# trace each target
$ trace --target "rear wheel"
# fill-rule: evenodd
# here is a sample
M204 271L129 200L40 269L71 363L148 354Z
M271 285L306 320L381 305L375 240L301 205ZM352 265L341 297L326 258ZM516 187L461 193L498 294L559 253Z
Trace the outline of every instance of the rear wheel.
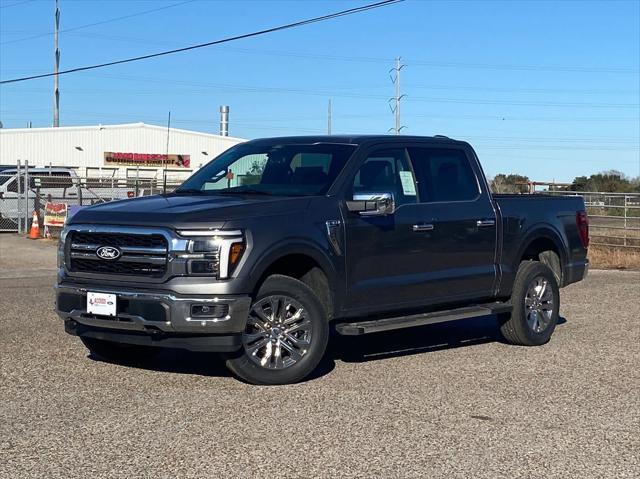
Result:
M554 274L548 266L536 261L522 262L517 273L514 283L511 301L513 308L511 315L502 319L501 331L506 340L513 344L533 346L543 344L549 341L557 323L559 315L559 288Z
M89 337L81 337L80 339L90 352L94 355L109 362L120 363L139 363L150 360L159 353L160 348L149 346L134 345L118 343Z
M243 347L238 353L228 356L226 362L228 368L236 375L249 383L258 384L288 384L302 380L314 370L325 353L329 330L326 311L317 296L307 285L293 278L280 275L272 275L265 280L253 302L242 338Z

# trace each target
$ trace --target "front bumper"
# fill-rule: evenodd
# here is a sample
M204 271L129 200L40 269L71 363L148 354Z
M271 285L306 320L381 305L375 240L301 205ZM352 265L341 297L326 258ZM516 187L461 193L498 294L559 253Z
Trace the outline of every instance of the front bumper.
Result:
M172 292L159 290L155 291L131 288L123 289L112 287L96 287L89 285L64 282L56 286L56 312L66 323L67 332L79 335L89 335L89 331L100 332L103 340L108 335L121 338L121 342L130 342L137 338L144 342L150 337L156 345L161 345L159 340L203 336L215 337L222 335L239 336L245 328L251 299L248 295L226 295L222 296L200 295L180 295ZM116 316L111 317L88 314L86 307L87 291L117 295L117 307ZM211 312L207 317L191 315L193 305L207 306ZM169 347L179 347L170 342L164 342ZM198 346L197 350L204 350ZM220 350L207 348L206 350Z
M74 336L94 338L112 342L136 345L162 347L182 349L193 351L214 352L230 352L237 351L241 346L241 334L224 334L220 335L202 334L197 335L159 332L147 332L107 329L84 325L72 319L65 319L65 331Z

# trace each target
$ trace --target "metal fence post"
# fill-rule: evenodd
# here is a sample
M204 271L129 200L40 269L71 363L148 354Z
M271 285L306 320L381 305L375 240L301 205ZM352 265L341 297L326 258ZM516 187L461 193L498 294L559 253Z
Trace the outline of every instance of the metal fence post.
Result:
M75 179L77 184L77 191L78 205L82 207L83 202L82 193L82 181L80 177L76 177Z
M627 218L627 195L625 195L624 198L624 246L627 246L627 233L628 229Z
M22 234L22 218L21 214L22 194L22 189L21 166L21 161L17 160L16 174L17 188L17 193L18 193L16 201L16 219L18 231L18 234Z
M25 197L24 220L24 232L25 234L29 232L29 199L30 201L29 194L30 190L29 186L29 181L28 160L25 160L24 167L25 174L24 175L24 185Z

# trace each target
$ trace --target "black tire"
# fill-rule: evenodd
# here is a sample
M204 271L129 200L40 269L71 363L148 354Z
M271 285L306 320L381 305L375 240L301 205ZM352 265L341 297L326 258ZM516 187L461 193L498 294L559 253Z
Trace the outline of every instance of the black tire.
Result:
M289 384L301 381L315 369L325 353L328 341L329 329L326 310L313 290L301 281L282 275L271 275L264 281L252 303L252 309L243 339L243 348L235 354L225 355L226 365L231 372L248 383L262 385L276 385ZM269 298L282 298L277 307L282 311L281 315L273 314L271 318L284 317L285 324L288 312L287 301L297 303L304 312L300 324L305 323L305 331L299 331L292 334L304 333L303 339L308 343L304 349L296 350L300 355L295 361L293 355L289 356L289 360L294 362L279 369L273 369L276 365L271 353L272 349L276 347L281 361L290 352L279 345L281 341L270 336L275 328L270 326L269 333L262 331L258 333L264 336L247 345L251 333L258 331L251 324L258 316L254 311L261 307L268 307ZM273 343L254 351L252 356L248 351L251 346L265 341ZM282 334L287 335L287 326L281 326ZM258 364L261 356L268 366ZM265 351L269 346L269 354ZM264 315L265 309L260 310ZM263 320L260 324L267 324ZM283 344L287 339L282 339ZM287 317L293 319L293 315Z
M512 313L501 317L501 333L509 343L518 345L535 346L547 343L552 335L558 320L560 303L559 287L554 274L549 267L537 261L528 261L520 264L515 279L511 299L513 307ZM527 296L530 289L534 287L540 277L546 282L545 295L552 303ZM540 310L536 310L534 315L528 310L525 301L528 303L541 304ZM547 310L550 314L548 318L545 314ZM546 288L551 288L548 292Z
M92 355L109 362L130 364L133 363L141 363L149 361L155 357L160 352L160 348L155 347L117 343L109 341L88 337L81 337L80 339Z

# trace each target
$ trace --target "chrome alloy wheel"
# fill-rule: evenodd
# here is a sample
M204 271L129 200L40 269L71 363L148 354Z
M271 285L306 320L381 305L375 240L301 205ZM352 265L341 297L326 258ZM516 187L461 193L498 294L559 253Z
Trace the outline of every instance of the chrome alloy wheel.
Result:
M553 315L554 302L552 289L548 280L541 276L538 276L533 279L529 285L525 298L525 313L528 326L534 332L539 333L545 330L551 322Z
M248 317L247 326L243 335L242 340L245 353L254 363L264 368L278 370L287 368L298 362L307 352L311 344L312 336L312 323L302 305L291 297L277 295L265 297L254 303Z

